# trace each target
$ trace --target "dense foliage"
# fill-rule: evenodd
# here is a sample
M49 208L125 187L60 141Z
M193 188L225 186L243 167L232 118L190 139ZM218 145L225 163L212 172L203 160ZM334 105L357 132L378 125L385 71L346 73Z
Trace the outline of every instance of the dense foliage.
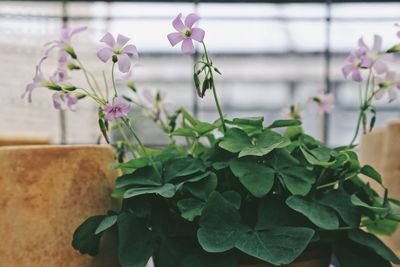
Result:
M125 267L144 267L152 255L157 267L201 267L236 267L244 254L275 265L287 264L295 260L308 248L325 246L333 250L343 267L383 267L400 261L373 233L389 233L394 231L400 216L394 209L400 203L389 198L386 189L383 197L370 187L369 182L359 177L363 174L381 185L381 176L370 166L360 166L357 156L350 148L342 147L331 149L303 132L299 120L278 120L267 127L263 127L263 118L235 119L226 122L229 127L225 135L218 137L221 121L212 124L196 120L183 110L179 114L185 122L182 127L173 131L172 136L183 136L192 146L189 151L175 143L164 149L149 151L154 165L145 156L118 165L125 173L116 180L114 196L123 198L122 208L107 215L91 217L75 231L73 244L80 252L94 255L98 252L101 235L107 230L115 228L119 238L118 248L120 264ZM204 139L208 140L208 145L202 144Z

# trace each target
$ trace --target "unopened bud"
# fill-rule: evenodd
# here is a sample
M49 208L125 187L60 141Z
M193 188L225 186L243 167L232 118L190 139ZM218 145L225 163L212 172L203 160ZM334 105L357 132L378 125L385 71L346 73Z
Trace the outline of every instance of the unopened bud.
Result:
M77 59L77 56L72 46L69 45L64 48L64 49L73 59Z
M78 65L71 63L67 65L68 69L71 70L80 70L81 69Z
M68 91L72 91L71 92L76 90L78 88L72 85L66 85L68 86L64 86L63 89Z

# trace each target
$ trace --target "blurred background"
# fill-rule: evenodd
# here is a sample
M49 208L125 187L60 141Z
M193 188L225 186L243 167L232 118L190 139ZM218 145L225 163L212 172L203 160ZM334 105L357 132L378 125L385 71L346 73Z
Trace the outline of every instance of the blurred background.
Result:
M356 85L342 78L341 68L349 51L356 47L358 39L363 35L367 43L372 43L373 33L379 33L384 38L384 48L388 48L399 41L396 36L395 22L400 22L400 3L396 1L359 2L355 1L298 1L294 0L256 1L201 1L194 3L190 1L161 1L157 2L139 1L15 1L0 1L0 135L50 137L53 143L95 143L99 135L97 124L97 108L84 99L75 112L60 112L53 109L50 91L43 89L35 90L31 104L21 99L21 95L34 74L34 68L44 51L43 44L57 38L64 22L70 27L89 26L89 30L73 39L74 48L86 66L101 78L101 70L110 71L111 66L100 62L96 57L97 50L102 46L99 41L105 32L120 33L130 37L139 50L140 56L133 71L134 80L138 89L163 90L167 93L167 101L187 108L198 118L210 121L217 119L217 113L210 93L203 99L198 99L192 81L192 65L196 56L181 55L179 47L171 48L165 35L174 31L170 22L180 12L187 14L195 11L203 18L198 25L206 31L205 41L216 65L224 74L216 81L224 112L231 118L237 116L265 116L266 123L282 117L282 110L294 103L306 104L309 99L320 87L333 92L336 97L335 110L331 115L320 118L314 109L308 107L304 112L304 122L306 130L333 145L349 144L353 134L358 110L358 89ZM152 123L136 112L135 126L147 144L163 144L167 139ZM399 101L388 105L386 98L379 102L378 127L399 116L400 110ZM43 69L49 76L57 63L56 58L51 58Z

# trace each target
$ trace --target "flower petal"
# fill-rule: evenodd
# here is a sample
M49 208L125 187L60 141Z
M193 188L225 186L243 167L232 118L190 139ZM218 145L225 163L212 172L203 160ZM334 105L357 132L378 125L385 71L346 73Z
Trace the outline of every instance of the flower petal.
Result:
M358 42L359 47L365 48L369 48L368 47L365 43L363 38L360 38Z
M351 72L352 72L355 67L351 64L347 64L349 65L345 65L342 69L342 72L345 78L347 78Z
M195 40L199 42L202 42L203 40L205 35L205 31L203 29L199 28L192 28L191 35L190 37Z
M117 40L117 45L115 45L119 48L121 48L131 39L123 35L119 34L118 33Z
M171 33L167 35L167 37L171 45L174 46L180 42L184 40L184 38L182 34L183 33L177 32L173 32L175 33Z
M193 13L192 13L188 15L187 15L185 19L185 26L189 28L193 28L192 27L200 18L197 14Z
M382 37L378 35L374 35L374 41L372 50L376 52L379 52L381 50L382 46Z
M182 43L182 45L181 49L184 54L193 54L195 53L195 49L192 41L189 37L189 39L185 39Z
M70 36L71 37L74 35L79 33L88 29L88 28L87 26L83 26L81 27L75 28L75 29L71 31Z
M397 93L394 88L392 90L391 88L388 92L389 98L389 103L392 102L397 99Z
M67 107L64 100L63 101L62 96L61 94L57 92L58 93L54 93L52 97L53 101L53 105L55 109L62 110L66 110L67 108Z
M106 44L111 48L114 48L115 44L115 40L113 36L108 32L107 32L100 41L101 42L105 43Z
M137 49L135 45L128 45L124 47L122 51L127 54L131 55L136 58L138 58L139 57Z
M35 83L31 83L27 85L24 92L21 96L21 98L25 98L26 95L28 95L28 102L31 103L32 101L32 93L33 89L37 88Z
M375 62L373 66L377 74L382 74L386 72L387 71L387 67L385 63L384 63L380 60L379 60Z
M78 101L78 100L75 95L71 93L67 93L66 95L65 93L65 98L67 102L67 106L71 109Z
M131 60L127 54L122 54L117 56L118 60L118 66L119 70L123 73L125 73L129 72L131 65Z
M177 31L181 32L185 29L185 25L183 23L181 18L182 14L180 12L175 19L174 19L172 23L173 26Z
M360 82L362 81L362 77L360 71L357 69L353 69L352 74L352 80L356 82Z
M103 48L97 52L97 55L99 59L105 63L106 62L114 55L114 51L111 48L107 47L105 48Z
M385 93L385 91L383 90L378 91L375 95L375 99L379 100L380 99L382 98Z
M365 57L365 56L361 58L361 65L359 65L363 68L368 68L372 67L374 63L372 59L368 57Z

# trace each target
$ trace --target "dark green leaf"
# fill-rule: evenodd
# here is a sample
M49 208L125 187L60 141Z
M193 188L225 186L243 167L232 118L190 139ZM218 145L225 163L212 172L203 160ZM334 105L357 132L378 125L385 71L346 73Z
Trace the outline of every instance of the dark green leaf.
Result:
M194 174L201 171L205 171L205 167L203 163L198 159L194 159L190 157L185 157L187 158L182 158L172 159L168 161L164 164L164 173L163 177L165 181L165 182L169 182L173 180L174 178L186 176Z
M254 231L247 233L243 233L236 243L236 247L247 254L276 265L288 264L294 261L305 249L314 235L314 230L308 228L294 227L279 227L268 231Z
M95 233L100 224L106 216L94 216L89 218L80 225L74 232L73 237L72 246L82 254L88 254L92 256L96 255L99 250L101 234L96 235Z
M362 167L360 171L361 173L371 178L381 184L382 184L382 180L381 176L373 167L369 165L366 165Z
M364 232L360 230L352 230L348 232L348 237L353 241L369 248L376 252L379 255L385 259L395 264L400 264L400 260L382 241L372 234Z
M153 167L154 166L148 166L138 169L131 174L124 175L117 178L115 185L116 188L122 188L128 186L158 186L162 185L161 179Z
M286 146L290 144L290 141L279 134L272 131L267 130L258 136L255 141L254 144L243 148L239 154L239 157L250 156L263 156L269 153L276 148L281 148Z
M208 177L197 182L187 183L185 185L185 189L189 191L192 195L198 198L203 200L207 200L207 199L211 193L212 192L216 189L218 180L217 176L213 173L211 173Z
M239 178L239 180L246 189L252 194L256 197L262 197L266 195L272 188L274 181L275 174L274 170L256 162L252 159L235 159L230 162L230 168L235 176Z
M349 195L343 191L337 190L332 190L323 196L323 198L318 202L335 210L340 216L344 221L346 223L350 226L354 227L358 227L360 223L361 216L357 208L352 204L350 195Z
M212 253L208 253L201 251L187 255L183 260L179 266L180 267L238 267L238 263L236 258L234 254L229 252L225 253L217 253L219 254Z
M359 198L355 195L352 195L351 197L351 201L353 204L353 205L371 210L372 211L377 214L384 214L388 212L390 208L386 207L372 206L366 203Z
M162 196L163 197L168 198L172 198L175 194L177 189L176 189L175 185L168 183L161 186L141 187L132 188L125 191L124 195L123 193L123 198L128 199L126 198L131 198L137 196L147 194L157 194Z
M129 213L123 213L118 216L118 229L119 243L118 250L119 262L121 265L121 267L145 267L153 253L153 246L154 240L152 232L137 218L133 214Z
M185 219L189 221L193 221L196 217L200 216L205 205L205 202L193 198L189 198L187 199L183 199L177 202L177 205L181 214L181 216Z
M197 133L193 130L195 129L187 128L179 128L177 129L171 133L169 134L172 136L177 136L190 137L194 137L192 138L198 137Z
M238 210L240 209L242 199L240 194L234 191L226 191L222 193L222 196L229 202Z
M339 221L333 209L322 205L317 202L312 201L299 196L290 196L286 201L287 205L291 208L301 213L309 219L313 223L317 226L323 229L332 230L339 228Z

